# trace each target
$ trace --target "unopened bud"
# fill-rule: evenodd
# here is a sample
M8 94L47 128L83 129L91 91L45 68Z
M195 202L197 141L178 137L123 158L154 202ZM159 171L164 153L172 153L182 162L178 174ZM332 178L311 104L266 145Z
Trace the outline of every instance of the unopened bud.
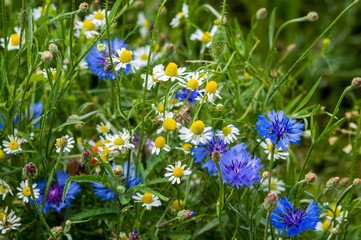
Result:
M123 176L124 174L124 170L122 166L118 165L116 165L115 167L114 165L113 171L115 175L119 176Z
M64 59L63 63L64 65L68 65L69 64L69 60L68 59Z
M357 88L361 86L361 77L356 77L352 79L352 86L357 87Z
M31 163L26 164L23 169L23 176L27 179L31 179L35 178L38 172L36 165L34 163L30 162Z
M97 45L97 48L98 52L102 53L106 51L106 45L102 43L101 43Z
M216 150L212 152L212 156L211 157L213 161L213 162L218 163L219 163L221 159L221 155L219 151Z
M275 210L277 206L277 197L275 193L273 192L272 192L268 194L264 200L264 208L267 210L265 211L271 212Z
M314 22L315 21L318 19L318 15L317 12L309 12L307 15L307 20L310 21Z
M347 176L346 178L342 178L339 183L341 186L347 186L349 183L349 179Z
M334 145L338 139L338 137L330 137L328 140L328 141L330 145Z
M85 2L84 2L80 4L79 9L81 12L87 12L89 9L89 4Z
M326 184L326 190L331 191L335 189L339 181L339 177L333 177L329 179Z
M264 171L262 174L262 179L265 180L269 178L270 177L270 173L268 171Z
M195 212L193 212L189 210L182 210L178 212L177 217L179 220L180 221L184 221L190 219L194 216L195 216Z
M226 39L226 35L223 27L217 30L212 38L212 50L213 56L215 60L219 60L222 56L224 53L226 48L226 44L227 40Z
M174 47L174 44L170 43L167 47L167 50L172 51L173 51Z
M222 111L223 109L223 105L219 103L219 104L216 105L217 112L218 111Z
M132 232L129 236L129 240L140 240L140 237L138 232L136 231Z
M330 39L328 38L324 38L322 42L322 46L325 48L329 46L330 44Z
M290 52L295 50L296 48L296 44L292 43L294 44L292 44L287 47L287 51L289 51Z
M135 0L134 5L139 8L144 6L144 5L143 1L136 1Z
M355 178L353 181L353 185L355 186L359 186L361 182L361 180L359 178Z
M61 147L61 148L65 148L67 146L68 140L67 138L63 136L63 137L60 138L60 142L59 143Z
M48 48L51 53L54 53L58 51L58 48L56 44L52 43L50 43Z
M133 99L132 101L132 105L136 105L138 102L138 100L137 99Z
M92 162L92 158L90 152L91 151L86 150L84 152L83 150L82 158L82 162L85 164L90 164Z
M233 115L235 113L235 109L231 109L229 112L230 115Z
M46 63L50 63L52 61L53 57L52 53L49 51L45 51L40 53L41 55L41 59Z
M257 20L265 19L267 16L267 9L265 8L261 8L257 11L256 16Z
M67 226L71 225L71 221L69 220L67 220L66 223Z
M276 70L272 70L270 74L272 78L276 78L277 77L277 73Z
M118 186L117 187L118 193L119 191L122 195L124 193L126 189L125 188L124 186L120 185Z
M310 172L305 175L305 179L307 184L311 184L315 182L317 178L316 174L311 172Z
M336 227L334 228L333 228L330 230L331 234L335 235L336 234L339 232L338 228Z
M67 118L67 122L70 121L74 120L78 120L81 118L79 116L74 114L75 115L72 115Z

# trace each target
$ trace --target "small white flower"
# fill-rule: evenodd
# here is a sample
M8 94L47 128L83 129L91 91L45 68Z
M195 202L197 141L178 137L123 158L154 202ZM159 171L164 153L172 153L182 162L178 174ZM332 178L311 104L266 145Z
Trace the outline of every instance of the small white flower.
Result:
M16 153L20 151L22 151L21 144L21 143L26 142L23 139L16 136L10 135L8 135L8 137L9 141L5 141L4 139L3 143L4 149L2 150L8 154L11 154Z
M170 24L172 28L178 27L180 23L180 21L184 16L184 18L188 18L188 11L189 13L188 6L185 4L183 4L182 7L182 12L177 13L177 15L171 20Z
M223 143L229 144L233 142L237 139L236 135L239 135L240 132L238 128L234 127L235 126L231 124L226 127L223 128L222 131L218 131L217 136L225 142Z
M281 180L272 177L271 180L271 192L276 193L274 194L278 195L285 191L285 183ZM263 181L262 184L263 191L264 191L268 192L269 180L270 179L267 179Z
M81 33L83 33L87 39L91 39L95 37L93 36L99 35L99 32L96 31L97 26L90 20L84 20L84 22L78 21L75 22L74 27L75 31L74 36L77 38L79 38Z
M186 76L186 68L184 67L178 68L178 65L173 62L170 62L165 69L165 70L159 73L156 73L154 77L159 80L163 81L167 81L170 79L172 82L176 80L182 80L182 78L185 74Z
M147 90L149 90L156 85L159 81L160 80L155 78L155 74L160 73L164 71L164 66L161 64L157 65L153 68L153 70L152 75L148 74L148 76ZM145 83L147 75L147 74L141 74L141 78L144 80L143 85L143 87L145 87Z
M139 193L135 193L137 194L132 198L136 200L135 202L142 202L142 207L146 207L147 210L151 210L151 207L158 207L162 204L161 203L158 197L150 193L144 193L143 195Z
M105 9L100 9L97 11L95 11L84 19L89 20L96 26L99 27L103 27L106 23L105 13ZM107 12L108 16L109 16L110 11Z
M146 19L144 14L143 12L139 12L138 14L137 25L141 26L140 27L139 30L142 37L143 38L144 38L148 35L151 24L149 20Z
M189 149L194 147L192 145L188 143L185 143L180 146L182 147L175 147L175 149L177 149L181 150L186 154L192 154L193 156L193 152L189 151L191 150Z
M272 152L271 154L272 148L272 144L271 140L267 138L266 140L265 138L266 143L265 143L257 138L257 141L260 142L262 143L259 145L265 150L264 153L266 153L268 155L267 158L268 160L272 160L271 159ZM288 152L283 152L282 148L278 148L280 149L275 149L274 158L275 159L286 159L289 154Z
M2 200L4 200L7 195L8 194L13 195L12 191L9 185L4 181L0 179L0 195L2 195Z
M131 137L129 133L126 129L123 129L123 132L119 132L118 134L112 135L108 135L107 138L108 138L110 142L109 143L105 143L105 146L110 149L109 150L113 151L117 150L120 151L124 148L130 149L136 147L129 141L131 141Z
M19 27L15 27L14 29L15 33L14 33L7 39L8 43L7 49L10 51L11 50L18 50L20 47L20 38L21 30ZM0 38L0 47L1 45L4 49L5 47L5 40L4 38ZM25 38L23 34L22 39L22 44L23 46L25 42Z
M14 214L16 213L12 210L8 215L8 208L7 206L3 212L1 212L0 216L2 216L2 218L0 218L0 228L1 234L4 234L11 230L16 230L21 224L19 223L21 219Z
M200 120L198 120L193 123L189 129L185 127L182 127L179 132L180 132L180 136L179 134L180 139L185 141L186 142L190 142L195 145L198 145L200 142L204 144L208 141L207 140L211 139L212 137L211 127L205 127L204 123Z
M107 134L110 130L111 126L110 122L102 122L96 126L96 128L98 132L98 133L106 135L104 134Z
M201 77L200 77L198 72L192 72L194 73L190 73L186 76L185 80L183 79L182 78L179 82L179 85L183 87L192 90L190 91L198 90L199 88L203 83L205 79L205 75L201 75Z
M137 63L134 60L132 56L132 51L128 50L124 48L119 49L121 50L117 49L117 55L119 56L113 56L113 61L115 65L116 63L115 70L118 71L121 69L124 69L128 66L126 65L130 65L133 72L135 72L135 69L138 69L139 67Z
M134 50L134 61L139 67L143 67L147 66L150 47L149 45L145 45L147 46L140 47ZM152 52L151 57L150 64L151 64L157 60L160 56L160 54L156 52ZM158 70L158 72L162 72L160 71ZM156 67L159 66L158 64Z
M47 9L40 6L38 7L33 9L33 15L34 21L35 21L39 20L41 16L45 14L46 10ZM53 4L51 4L51 8L54 10L56 10L56 6Z
M169 145L166 144L166 141L164 137L160 136L159 137L158 136L153 144L151 153L154 154L155 152L158 156L160 152L162 150L164 150L168 152L170 151L170 149Z
M26 203L30 202L29 201L29 198L31 198L31 191L27 180L20 182L20 187L17 187L17 190L20 191L16 194L19 196L17 197L21 199ZM36 189L37 184L35 183L33 184L32 185L33 191L36 199L37 197L38 199L39 195L40 189Z
M214 81L209 81L204 89L199 92L205 93L207 97L207 101L212 103L214 102L214 98L217 97L221 99L221 96L219 94L219 90L217 88L217 83Z
M162 114L162 116L160 120L164 122L163 123L161 128L157 130L157 134L159 134L164 131L170 132L171 133L179 127L180 127L180 124L178 123L173 119L174 115L172 112L166 112L164 118Z
M177 184L180 184L181 180L182 177L191 174L191 171L188 169L185 170L186 165L181 165L181 161L177 161L174 166L172 165L168 165L168 167L166 167L167 172L168 171L164 176L168 178L172 183L173 184L177 182Z
M218 25L214 25L209 33L208 31L204 32L198 29L192 35L191 33L190 39L194 41L199 40L197 41L201 41L204 44L206 44L206 47L210 47L212 43L212 38L217 30L218 30Z
M57 139L56 142L55 147L56 145L56 152L59 153L60 153L61 149L61 141L62 141L66 142L66 146L65 146L63 151L66 152L70 152L73 147L74 149L74 145L73 145L75 142L74 138L69 136L70 135L66 135L66 136Z

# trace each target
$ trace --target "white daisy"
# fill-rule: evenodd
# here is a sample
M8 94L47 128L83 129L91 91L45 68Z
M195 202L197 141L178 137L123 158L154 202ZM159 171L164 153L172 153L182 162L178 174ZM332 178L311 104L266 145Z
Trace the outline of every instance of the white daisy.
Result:
M96 126L96 130L97 128L98 133L106 135L110 130L111 126L110 122L102 122Z
M330 223L333 220L334 216L337 223L342 223L342 219L344 214L344 211L342 211L342 207L340 206L337 207L337 210L336 208L336 205L330 206L332 204L328 203L324 203L324 206L326 206L327 212L326 217L329 221ZM346 209L345 215L345 219L346 219L348 215L348 211Z
M179 81L179 85L183 87L192 90L190 91L198 90L199 88L203 83L205 79L205 75L201 75L201 77L199 77L199 73L197 72L191 72L193 73L189 73L185 78L186 79L182 79Z
M123 132L118 131L120 132L119 133L114 135L108 135L107 137L110 141L109 143L105 143L105 146L110 149L109 150L113 151L117 150L120 151L124 148L129 148L127 149L135 148L135 144L134 146L131 142L130 144L131 138L131 137L129 133L126 129L123 129Z
M12 50L18 50L20 47L20 40L21 28L17 27L14 28L15 33L14 33L7 39L8 43L8 45L7 47L9 51ZM5 40L4 38L0 38L0 47L1 45L4 49L5 47ZM24 35L22 38L22 45L24 45L25 41Z
M74 29L76 30L74 34L75 37L78 38L80 37L81 33L83 33L87 39L91 39L94 38L95 35L99 35L99 32L96 31L97 26L90 20L84 20L83 22L79 21L75 21L74 25Z
M8 194L13 195L12 191L9 185L4 181L0 179L0 195L2 195L2 200L4 200L7 195Z
M147 66L148 60L148 56L150 48L150 46L149 45L145 45L147 46L140 47L134 50L134 60L139 67L143 67ZM156 61L160 56L161 55L156 52L153 52L151 55L151 59L150 63L152 63ZM157 72L162 72L158 70ZM157 64L156 68L158 66Z
M265 152L268 156L267 157L268 160L272 160L271 159L272 152L271 154L272 148L272 144L271 140L267 138L266 140L265 138L266 143L262 141L262 143L260 139L257 139L258 142L261 142L260 146L265 149L264 154ZM282 148L278 148L280 149L275 149L274 158L275 159L286 159L289 154L288 152L283 152Z
M181 165L181 161L177 161L174 166L172 165L168 165L168 167L166 167L167 172L168 171L164 176L169 178L169 181L171 181L173 185L176 181L179 185L181 181L181 177L192 174L190 173L192 172L188 169L185 170L186 165Z
M317 222L316 227L316 231L324 231L324 232L328 231L328 230L333 228L333 225L330 226L330 221L327 219L324 220L319 222Z
M99 27L103 27L106 23L105 13L105 9L99 9L98 11L94 11L93 13L89 15L84 19L89 20L96 26ZM107 12L108 16L109 16L110 11Z
M35 21L39 20L41 16L45 14L46 10L46 7L39 6L39 7L33 9L33 15L34 21ZM51 4L51 8L55 11L56 10L56 6L53 4Z
M160 119L163 123L161 128L157 130L157 134L162 133L160 132L166 131L171 133L179 127L180 127L180 124L178 123L173 119L174 115L172 112L166 112L165 115L165 117L161 117L161 119Z
M139 12L138 14L137 25L141 26L140 27L139 30L142 37L143 38L144 38L148 35L151 24L149 20L146 19L144 14L143 12Z
M182 147L175 147L175 149L177 149L181 150L186 154L192 154L193 156L193 152L190 151L190 148L194 148L192 147L194 146L188 143L185 143L180 146Z
M236 135L239 135L240 132L238 128L234 127L234 125L230 124L223 128L222 131L218 131L217 136L225 142L223 143L229 144L233 142L237 139Z
M194 41L196 40L200 41L204 44L206 44L206 47L210 47L212 42L212 38L217 30L218 30L218 25L214 25L211 30L210 32L206 31L204 32L198 29L192 35L191 33L190 39Z
M158 207L162 204L161 203L158 197L150 193L144 193L143 195L139 193L135 193L137 194L132 198L136 200L135 202L142 202L142 207L146 207L147 210L151 210L151 207Z
M171 20L170 24L172 28L174 28L178 26L179 26L180 22L180 21L184 16L184 18L188 18L188 11L189 13L188 6L185 4L183 4L182 7L182 12L178 12L176 16Z
M113 61L115 65L116 63L115 70L118 71L121 69L125 69L129 63L130 67L131 66L133 72L135 72L135 69L138 69L139 67L132 57L132 51L128 50L124 48L122 48L119 50L118 48L117 53L119 57L114 57L113 55Z
M285 183L281 180L272 177L271 180L271 192L275 193L277 195L285 191ZM269 192L268 191L269 179L268 179L264 181L263 180L262 185L263 191Z
M186 75L186 68L184 67L178 68L178 65L173 62L170 62L167 66L164 71L155 74L155 78L162 81L167 81L170 79L172 82L176 80L181 80L184 75Z
M21 145L24 141L23 139L16 136L10 135L8 135L8 137L9 141L5 141L4 139L3 144L4 147L3 151L7 153L7 154L11 154L16 153L20 151L22 151Z
M1 234L4 234L11 230L16 230L21 224L19 223L21 219L14 214L16 213L12 210L8 215L8 208L7 206L3 212L0 211L0 228Z
M162 101L162 102L156 105L154 104L151 105L152 107L158 115L162 116L164 111L164 101Z
M217 83L214 81L209 81L205 88L206 89L201 90L202 93L205 93L208 98L206 99L210 102L213 103L214 98L217 97L221 99L221 96L219 94L219 90L217 90Z
M186 142L190 142L195 145L198 145L200 142L204 144L210 139L212 138L212 132L209 130L213 129L210 127L205 127L205 126L203 122L204 121L198 120L193 123L189 129L185 127L182 127L179 132L180 132L180 136L179 134L180 139L185 141Z
M29 201L29 198L31 198L31 191L28 182L27 178L24 182L23 180L20 184L20 187L17 187L17 190L20 191L16 194L19 196L17 197L21 199L26 203L30 202ZM40 197L39 196L40 189L36 189L37 184L35 183L33 183L32 186L35 197L36 198Z
M56 145L56 152L59 153L60 153L61 149L61 142L65 142L66 145L65 146L63 151L66 152L70 152L73 147L74 149L74 145L73 145L75 142L74 138L69 136L70 135L67 135L57 139L56 142L55 147Z
M153 70L152 75L148 74L148 76L147 90L149 90L159 82L159 81L160 80L155 78L155 74L160 73L164 71L164 66L161 64L157 65L153 68ZM144 80L143 85L143 87L145 87L145 83L147 75L147 74L141 74L141 78Z
M162 150L164 150L168 152L170 151L170 149L169 145L166 144L166 141L164 137L160 136L156 138L156 139L152 145L153 145L151 153L154 154L155 152L158 156L160 152Z
M102 147L98 147L100 157L102 161L106 162L113 161L114 159L114 152L111 152L113 151L108 148L110 147L106 147L104 146ZM97 157L96 160L98 160Z
M56 73L56 68L50 68L49 70L52 76L53 80L55 80L57 72ZM47 70L45 68L44 70L43 68L42 73L44 77L44 78L48 78Z

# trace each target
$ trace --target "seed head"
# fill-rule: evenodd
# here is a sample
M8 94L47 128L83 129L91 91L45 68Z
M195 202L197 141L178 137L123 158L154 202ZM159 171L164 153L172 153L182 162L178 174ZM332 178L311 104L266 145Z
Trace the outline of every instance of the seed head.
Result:
M223 27L217 30L212 38L212 50L213 56L215 60L219 60L222 56L224 53L226 49L226 44L227 40L226 39L226 35Z

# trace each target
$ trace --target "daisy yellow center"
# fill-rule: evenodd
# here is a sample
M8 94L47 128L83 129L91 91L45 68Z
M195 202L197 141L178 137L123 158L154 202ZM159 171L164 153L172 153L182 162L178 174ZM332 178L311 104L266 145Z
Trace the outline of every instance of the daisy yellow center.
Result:
M100 156L101 160L103 160L105 162L109 161L108 160L108 156L106 155L102 155Z
M272 144L269 144L267 148L269 151L270 152L272 152ZM278 152L277 148L275 148L275 154L279 153Z
M159 104L157 105L157 109L159 112L163 112L164 110L164 105L163 104Z
M208 83L205 88L206 92L213 94L215 94L217 90L217 83L215 81L212 81L208 82Z
M322 229L325 231L327 231L329 229L330 223L328 220L324 220L326 221L323 221L322 225Z
M199 85L198 81L195 79L190 79L187 83L187 87L191 89L191 90L195 90L198 89Z
M200 73L199 75L198 73L198 78L206 78L206 75L202 73Z
M340 216L340 209L339 208L336 209L336 207L337 206L333 206L331 209L334 211L329 210L327 213L327 215L333 218L334 216L334 212L336 216L336 218ZM335 208L336 210L336 211L335 212Z
M194 122L191 126L191 130L194 134L199 135L201 135L204 131L205 127L204 123L200 120L198 120Z
M170 62L167 66L165 70L165 74L168 76L172 77L176 77L178 74L178 68L177 64L173 63L175 62Z
M183 146L183 149L188 152L190 151L190 148L192 148L192 145L187 143L186 142Z
M104 142L103 144L102 142L98 140L95 145L95 147L103 147L104 146Z
M6 156L4 152L5 151L0 150L0 160L5 158Z
M146 54L142 54L140 57L141 60L145 60L144 61L148 59L148 55Z
M229 127L224 127L222 131L224 136L229 136L227 135L231 134L232 129Z
M80 143L82 142L82 137L77 137L77 142Z
M153 82L158 82L159 80L154 78L154 77L156 73L152 75L152 78ZM157 73L159 73L158 71Z
M183 16L183 13L182 12L178 12L177 15L182 16Z
M244 72L244 76L248 78L252 76L247 72Z
M123 63L127 63L131 62L132 58L132 52L131 52L128 50L124 50L121 54L119 58L119 60Z
M210 33L206 31L205 33L204 31L201 41L203 43L209 43L211 41L211 37Z
M169 101L170 99L170 104L174 105L178 103L179 102L178 99L170 98Z
M104 16L102 12L100 11L98 12L94 15L94 18L100 20L104 19Z
M277 191L277 183L275 181L271 181L271 190L275 191L276 189Z
M150 26L150 22L147 20L145 20L143 24L144 24L144 27L149 28Z
M61 148L60 141L62 140L60 139L61 138L57 139L56 144L57 147L60 148Z
M109 129L108 126L104 125L105 126L101 126L100 129L101 132L104 133L108 132Z
M20 44L20 37L19 35L15 33L16 34L12 34L10 38L11 45L14 46L19 46Z
M5 194L9 192L9 190L7 186L5 185L0 185L0 192L1 194Z
M8 216L7 218L7 214L4 212L0 212L0 219L2 222L5 217L5 221L3 222L7 222Z
M167 131L171 131L170 132L175 130L177 126L176 121L173 119L169 118L165 120L163 124L163 128Z
M143 199L141 199L143 203L147 204L151 204L153 201L153 195L150 193L145 193L142 198Z
M110 140L108 139L107 138L104 142L105 144L110 143Z
M51 73L54 80L56 76L56 71L51 71Z
M165 138L161 136L160 136L156 138L155 143L155 147L158 148L163 149L165 147L166 143Z
M22 192L24 196L28 197L32 194L31 193L30 187L24 187Z
M173 175L176 177L182 177L184 172L182 168L180 167L175 167L173 171Z
M159 44L157 42L154 46L154 51L157 52L161 50L161 48Z
M95 30L95 26L90 20L86 20L83 22L82 29L88 30L86 31L91 31Z
M16 141L11 141L9 144L9 148L12 150L14 150L18 149L19 145Z
M174 200L171 205L172 208L178 211L182 209L183 201L179 199L175 200Z
M45 13L46 9L46 8L41 7L40 9L40 13L43 14Z
M103 149L102 153L106 155L109 155L111 151L112 150L108 150L110 149L106 147L106 148Z
M115 145L119 146L124 145L125 141L121 138L116 138L114 141L114 145Z

